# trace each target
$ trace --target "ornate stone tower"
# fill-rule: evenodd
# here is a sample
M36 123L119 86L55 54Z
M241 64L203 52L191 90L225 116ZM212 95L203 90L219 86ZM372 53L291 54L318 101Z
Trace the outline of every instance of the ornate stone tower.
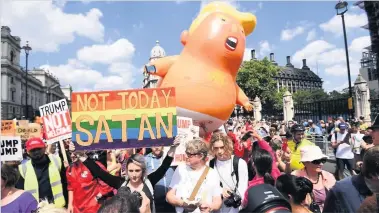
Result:
M152 48L149 61L151 62L155 60L166 56L165 50L160 46L159 41L156 41L156 45ZM147 73L144 73L143 88L156 88L159 80L160 80L160 77L154 76Z

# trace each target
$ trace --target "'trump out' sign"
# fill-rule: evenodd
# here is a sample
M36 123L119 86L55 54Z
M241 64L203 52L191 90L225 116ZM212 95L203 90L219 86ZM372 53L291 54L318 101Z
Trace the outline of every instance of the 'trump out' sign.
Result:
M40 113L43 120L43 129L45 133L47 143L49 144L63 140L71 137L72 132L71 125L71 119L69 110L66 99L63 99L58 101L47 104L39 107Z

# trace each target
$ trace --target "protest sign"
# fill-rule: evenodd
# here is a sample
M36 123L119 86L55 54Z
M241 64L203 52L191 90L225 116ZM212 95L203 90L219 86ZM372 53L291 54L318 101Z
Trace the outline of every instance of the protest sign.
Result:
M23 156L21 142L21 138L18 136L2 136L1 139L1 161L19 161L23 159Z
M61 100L50 103L39 107L40 113L42 117L43 123L43 131L45 132L46 142L50 144L66 139L71 138L72 133L71 124L71 119L69 110L66 99L61 99Z
M174 160L173 161L171 165L172 166L176 166L180 164L181 163L185 163L186 159L186 155L185 152L186 148L186 143L191 140L195 137L198 137L198 132L196 136L196 133L193 127L195 127L193 124L192 118L177 116L177 123L178 133L176 137L176 138L180 140L180 143L175 152Z
M1 135L6 136L14 136L16 132L16 125L14 121L12 120L2 120L1 123L2 127L1 125Z
M176 122L176 113L175 92L174 88L154 88L152 89L128 90L93 92L80 92L72 94L72 141L75 143L77 150L113 149L127 148L136 148L158 146L167 146L172 144L177 133Z
M16 128L16 132L15 134L16 136L20 136L21 140L28 140L29 138L36 137L41 137L41 127L39 124L33 123L29 123L25 124L25 123L21 125L23 126L19 126Z

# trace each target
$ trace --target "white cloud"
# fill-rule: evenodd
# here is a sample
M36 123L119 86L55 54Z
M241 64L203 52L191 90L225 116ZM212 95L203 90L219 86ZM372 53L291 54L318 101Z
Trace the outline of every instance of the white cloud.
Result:
M131 88L133 83L135 80L135 75L143 72L141 70L136 68L132 63L132 59L134 55L135 51L134 45L124 38L122 38L108 45L95 45L84 47L77 51L77 58L68 60L67 64L63 64L55 66L48 65L44 65L40 68L46 69L54 73L60 80L63 85L68 84L72 85L75 91L79 91L91 89L92 90L103 90L126 89ZM95 64L100 64L108 66L105 71L96 70L90 66Z
M321 54L330 50L335 47L335 46L323 40L317 40L312 42L307 45L302 49L296 52L295 53L292 57L293 62L294 64L298 64L300 66L302 63L302 59L307 59L307 63L313 67L316 63L320 55Z
M358 52L362 52L364 48L371 45L371 40L370 36L364 36L356 38L351 42L351 45L349 47L350 50Z
M266 40L262 41L259 44L259 54L262 58L263 57L268 53L270 53L273 49L272 45L270 45L270 43Z
M364 25L368 22L366 13L357 14L347 13L343 16L345 16L345 21L346 31L349 31L356 28L359 28ZM341 18L340 16L335 15L328 21L319 25L319 26L323 31L332 33L336 35L337 36L341 36L343 33L343 28Z
M2 0L1 15L1 23L10 27L14 35L18 35L25 41L29 41L34 51L54 52L58 51L60 45L70 43L74 41L76 36L80 36L99 42L103 42L104 32L104 27L100 20L103 15L99 9L92 9L84 14L69 14L64 12L61 8L51 1L20 1Z
M347 71L345 49L343 48L336 48L336 46L327 42L323 40L317 40L312 42L307 45L302 49L296 52L293 56L293 60L296 65L299 66L301 65L301 60L305 58L310 66L320 65L320 67L324 68L324 73L327 76L347 76ZM365 36L356 38L352 41L349 47L349 58L350 70L352 78L352 81L354 81L355 77L359 72L360 64L360 60L362 49L370 45L370 40L369 36Z
M100 45L95 45L84 47L77 52L77 58L82 61L91 64L93 63L110 64L117 61L129 61L133 57L135 50L134 45L126 39L122 38L113 43L109 45L104 44Z
M290 29L286 29L282 30L281 35L281 40L286 41L292 40L295 37L304 33L305 29L304 27L300 26Z
M313 29L312 30L308 32L307 36L306 41L311 41L315 39L316 37L316 31L317 30Z

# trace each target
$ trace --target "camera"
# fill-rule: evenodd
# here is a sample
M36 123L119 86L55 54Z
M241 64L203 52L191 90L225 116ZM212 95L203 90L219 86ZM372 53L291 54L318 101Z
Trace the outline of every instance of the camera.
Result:
M252 136L251 132L247 132L241 139L242 141L246 141Z
M287 199L273 186L268 184L262 184L254 186L248 189L248 199L247 206L239 212L258 212L287 213L291 213L291 206Z
M231 195L224 201L224 204L228 207L238 208L241 204L242 199L241 198L236 192L227 192Z
M138 206L139 207L143 206L142 205L142 200L143 200L142 196L139 192L135 191L131 193L133 197L134 196L137 198Z

